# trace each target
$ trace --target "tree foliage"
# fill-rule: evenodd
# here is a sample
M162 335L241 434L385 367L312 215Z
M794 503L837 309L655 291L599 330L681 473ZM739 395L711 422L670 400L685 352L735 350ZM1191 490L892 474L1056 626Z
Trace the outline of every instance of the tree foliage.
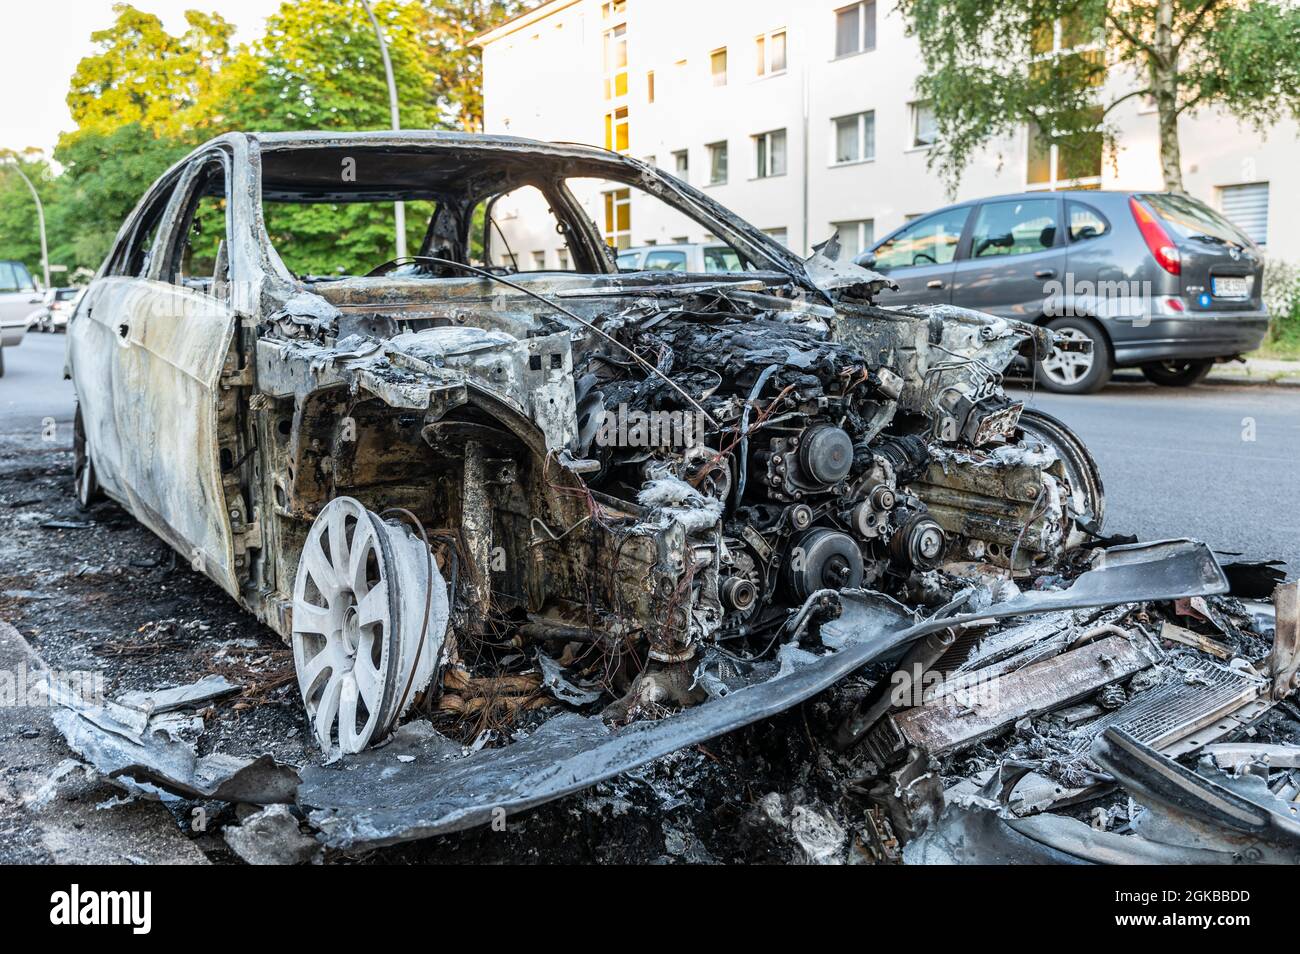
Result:
M214 87L229 57L234 27L216 13L206 14L191 10L186 13L187 30L179 37L168 34L158 17L124 3L114 7L117 18L111 27L91 34L97 51L80 61L71 79L67 102L79 134L108 134L133 123L158 135L189 136L211 123Z
M49 165L37 153L7 155L9 162L0 167L0 259L17 259L25 262L33 275L40 275L40 247L37 210L29 189L10 163L19 164L48 209L51 203L55 180Z
M92 34L95 51L79 63L69 83L68 103L76 128L62 136L53 156L62 173L31 156L23 166L40 190L46 209L52 263L97 269L122 222L151 183L171 164L208 138L230 130L272 131L317 129L374 130L390 127L387 85L375 32L360 0L286 0L267 21L264 36L249 45L233 46L234 27L217 13L187 12L185 30L170 35L158 17L125 3L116 4L114 24ZM520 9L520 0L380 0L373 5L389 46L404 128L481 129L480 53L470 40ZM286 264L298 270L369 267L392 255L392 206L306 207L270 209L268 224ZM0 168L0 254L20 258L39 275L39 244L31 195L17 176ZM411 203L408 212L408 244L418 245L429 211L427 205Z
M1134 97L1149 97L1157 112L1162 171L1167 189L1182 190L1178 134L1178 117L1215 105L1259 126L1300 109L1300 8L1286 0L1009 0L992 4L984 0L898 0L910 33L918 38L925 63L917 92L932 103L940 140L930 158L953 186L977 150L1032 123L1068 158L1094 146L1098 135L1114 142L1113 109Z

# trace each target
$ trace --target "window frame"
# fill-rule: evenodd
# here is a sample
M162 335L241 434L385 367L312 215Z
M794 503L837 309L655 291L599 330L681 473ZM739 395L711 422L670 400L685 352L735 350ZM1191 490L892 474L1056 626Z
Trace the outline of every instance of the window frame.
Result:
M1066 198L1061 218L1064 226L1064 230L1067 243L1071 245L1086 243L1113 233L1113 226L1107 216L1093 204L1074 198ZM1085 209L1097 217L1104 225L1103 231L1095 235L1084 238L1074 238L1071 217L1071 206L1078 206Z
M1060 146L1049 141L1047 147L1048 179L1039 181L1030 180L1031 152L1036 127L1041 138L1046 138L1046 134L1037 123L1026 123L1025 128L1025 191L1035 191L1052 192L1075 189L1082 190L1101 189L1105 167L1106 151L1104 138L1100 142L1101 153L1098 163L1098 173L1094 175L1074 177L1063 177L1059 176L1061 159Z
M933 147L939 139L936 127L933 138L930 142L924 142L919 141L920 112L923 107L929 107L933 119L933 110L928 100L917 100L909 103L910 123L910 142L909 151L925 151Z
M789 173L789 136L786 128L777 128L750 136L753 147L754 169L754 180L780 177ZM775 155L773 144L779 135L782 146L781 154L782 160L782 170L776 172L773 160ZM761 161L765 158L766 162Z
M835 29L834 34L835 38L833 60L839 60L875 51L878 46L878 13L876 0L855 0L857 1L834 9L833 12ZM856 46L853 50L841 52L839 48L839 16L856 9L858 22ZM867 7L871 7L870 31L867 27L869 19L864 15ZM868 46L868 35L871 40Z
M723 88L728 85L729 77L729 66L728 49L725 45L709 51L709 59L711 83L711 88ZM716 68L719 56L721 57L722 71L718 72Z
M203 196L197 194L197 190L209 174L210 166L219 165L222 173L225 204L224 225L228 268L227 283L233 281L233 224L232 219L233 199L231 190L232 158L224 149L219 148L205 151L188 161L173 193L174 208L165 213L163 225L167 232L161 235L157 244L163 254L152 256L145 278L186 288L221 300L220 296L211 295L211 288L205 292L195 287L177 282L184 246L188 239L193 220Z
M705 147L708 160L708 186L719 186L728 184L730 170L729 155L729 141L724 139L710 143L706 143ZM723 173L721 178L715 178L714 173L716 168L714 159L716 150L720 150L723 158Z
M674 164L673 174L682 181L689 182L690 164L690 153L689 149L674 150L671 154Z
M756 53L757 63L756 78L763 79L784 75L788 72L788 30L785 26L755 36ZM779 69L772 66L773 58L772 52L774 39L778 36L782 37L783 47L783 64Z
M1065 233L1069 227L1061 228L1064 221L1064 207L1063 196L1058 191L1039 195L1028 195L1015 198L997 197L973 203L961 239L958 244L956 259L987 264L1003 261L1018 261L1027 256L1059 251L1066 245ZM1049 200L1054 205L1055 231L1052 245L1017 254L977 257L973 255L975 227L985 208L996 205Z
M910 229L918 228L931 220L964 209L965 218L955 244L953 257L948 262L916 263L908 265L883 265L885 269L928 267L932 265L952 265L967 258L970 236L974 220L974 214L980 203L972 202L948 207L918 216L905 222L873 245L870 250L874 257L878 254L878 250L887 243L895 240ZM882 267L875 263L872 268Z
M833 167L845 166L876 161L875 109L871 108L854 113L831 117L831 145L829 165ZM838 159L839 132L839 122L852 119L857 120L856 143L858 154L855 158L844 160ZM871 116L870 156L866 152L867 141L866 130L868 116Z
M845 247L845 237L841 232L840 226L853 225L857 231L852 244L856 246L856 250L852 254L856 256L873 248L875 241L874 218L861 218L859 219L847 219L829 223L831 227L836 233L840 233L841 249ZM871 226L871 234L870 238L864 238L864 228L867 224Z

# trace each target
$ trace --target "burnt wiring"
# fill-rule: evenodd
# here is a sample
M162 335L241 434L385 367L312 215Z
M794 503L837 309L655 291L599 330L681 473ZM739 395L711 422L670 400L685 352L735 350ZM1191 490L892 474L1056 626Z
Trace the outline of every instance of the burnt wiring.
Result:
M667 375L612 335L551 299L534 291L487 270L453 260L429 256L416 256L411 261L425 261L440 265L457 268L486 279L505 285L553 308L626 353L645 371L660 378L703 416L714 429L720 429L718 422L705 410L701 404Z

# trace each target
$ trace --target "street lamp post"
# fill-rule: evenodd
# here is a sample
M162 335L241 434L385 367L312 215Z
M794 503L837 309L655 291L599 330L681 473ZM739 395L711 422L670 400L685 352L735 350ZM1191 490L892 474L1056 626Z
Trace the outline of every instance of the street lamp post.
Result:
M12 166L30 190L36 206L38 221L41 252L41 262L43 270L44 286L47 289L51 287L45 219L41 200L32 182L22 169L20 163L16 157L12 157Z
M360 0L373 26L378 42L385 73L389 97L391 128L395 131L400 131L398 96L388 48L381 28L368 0ZM399 200L394 205L396 236L396 256L403 259L407 253L404 203Z

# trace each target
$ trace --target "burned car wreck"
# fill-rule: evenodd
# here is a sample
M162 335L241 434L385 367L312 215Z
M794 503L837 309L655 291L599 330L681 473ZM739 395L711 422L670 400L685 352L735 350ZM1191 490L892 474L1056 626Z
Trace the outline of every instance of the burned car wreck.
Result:
M919 672L953 660L954 642L978 657L975 631L997 642L998 620L1226 594L1229 583L1210 551L1195 542L1126 543L1103 538L1104 491L1093 457L1066 425L1006 395L1001 374L1017 354L1042 353L1054 344L1045 329L951 307L884 309L871 302L888 279L842 260L834 237L804 262L687 185L633 160L589 148L493 137L411 133L230 135L211 142L168 173L142 202L70 324L70 370L78 393L77 494L88 505L101 492L119 502L292 646L297 681L320 757L295 773L264 761L204 766L144 722L67 697L60 725L73 747L108 774L134 784L258 803L295 801L327 846L349 849L449 832L539 804L797 705L869 666ZM418 253L352 277L290 269L279 251L270 206L399 202L432 204ZM732 247L744 269L727 274L621 273L576 184L591 180L640 190ZM876 776L898 791L919 747L941 757L1015 723L1006 712L947 747L935 740L951 723L899 705L884 677L845 713L835 743L869 755ZM1111 620L1103 633L1039 632L1090 674L1046 712L1154 666L1162 649ZM502 197L536 189L564 240L574 271L522 271L495 258ZM210 274L191 275L195 229L213 200L226 220ZM917 818L895 812L890 830L906 833ZM1000 661L1038 644L1010 641Z

